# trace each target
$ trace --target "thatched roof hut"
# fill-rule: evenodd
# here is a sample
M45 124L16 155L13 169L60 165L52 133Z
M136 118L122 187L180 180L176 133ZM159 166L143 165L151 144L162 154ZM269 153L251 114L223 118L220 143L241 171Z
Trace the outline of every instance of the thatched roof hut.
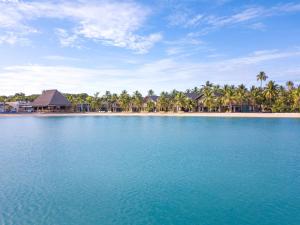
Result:
M43 94L36 98L32 104L33 107L37 110L48 110L53 111L70 109L71 108L71 104L64 95L63 95L57 90L46 90L41 93Z

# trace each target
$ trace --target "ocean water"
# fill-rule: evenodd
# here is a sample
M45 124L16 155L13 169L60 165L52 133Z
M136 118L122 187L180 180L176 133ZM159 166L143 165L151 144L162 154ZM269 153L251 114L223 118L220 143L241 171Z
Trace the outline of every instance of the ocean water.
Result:
M0 225L7 225L128 225L186 225L300 225L300 120L294 119L185 118L155 117L53 117L41 118L29 117L23 118L0 118Z

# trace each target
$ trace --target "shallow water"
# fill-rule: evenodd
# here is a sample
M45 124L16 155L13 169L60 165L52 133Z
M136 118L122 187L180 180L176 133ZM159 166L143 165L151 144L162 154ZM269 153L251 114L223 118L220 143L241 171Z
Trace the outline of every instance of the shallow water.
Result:
M182 225L188 224L215 225L300 225L300 119L258 119L139 117L53 117L39 118L31 117L19 118L0 118L0 225L73 225L116 224L120 225L147 224L163 225L167 224Z

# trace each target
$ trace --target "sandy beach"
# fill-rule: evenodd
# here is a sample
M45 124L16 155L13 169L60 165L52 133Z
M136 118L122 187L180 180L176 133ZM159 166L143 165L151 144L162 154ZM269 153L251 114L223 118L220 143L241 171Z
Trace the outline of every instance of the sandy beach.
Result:
M218 117L241 118L300 118L300 113L144 113L146 112L138 113L107 113L93 112L88 113L24 113L4 114L6 113L0 114L0 117L55 117L59 117L63 116L64 117L81 116L85 117L86 116L122 116L126 117L133 116L140 116L142 117L147 116L160 117L158 116L169 117Z

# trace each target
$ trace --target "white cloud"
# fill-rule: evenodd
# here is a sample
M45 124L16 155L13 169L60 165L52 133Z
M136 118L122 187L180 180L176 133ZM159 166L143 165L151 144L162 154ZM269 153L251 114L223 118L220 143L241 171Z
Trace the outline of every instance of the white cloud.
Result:
M158 77L162 74L150 74L148 69L137 68L132 70L127 69L105 68L93 69L65 66L55 66L33 65L22 65L20 66L12 66L4 68L0 73L0 84L1 94L10 94L17 90L27 93L40 93L42 89L51 89L56 88L64 92L78 93L83 92L87 92L91 94L98 91L104 92L105 90L109 90L119 92L125 88L133 92L136 89L146 89L147 86L155 86L154 82L163 82L166 78L169 79L167 74L162 77Z
M0 15L0 28L5 29L19 30L30 33L34 28L30 27L30 22L39 18L62 19L69 22L74 25L69 30L61 27L56 30L59 36L60 42L63 46L72 46L78 38L83 38L93 40L109 45L131 49L139 53L147 53L151 47L163 37L160 33L155 33L147 35L140 35L136 33L142 27L150 13L150 9L131 1L125 1L119 2L103 0L104 1L90 1L86 3L79 1L40 2L36 1L28 2L0 2L0 11L5 13Z
M0 2L10 2L17 3L19 1L17 0L1 0Z
M297 60L300 58L300 50L288 51L268 50L264 50L255 52L243 57L224 59L218 59L208 62L193 62L181 61L171 58L167 58L134 66L130 69L118 68L108 68L104 66L92 69L76 67L66 66L23 65L6 67L0 70L0 86L1 94L11 94L16 91L21 91L27 93L40 93L42 89L57 88L64 92L69 92L73 93L86 92L92 94L98 91L102 93L106 90L110 90L116 92L126 89L131 92L138 89L145 93L148 89L152 88L158 93L163 90L170 90L174 88L182 90L203 84L207 80L221 84L228 83L238 84L236 82L243 82L248 85L256 83L255 74L263 69L268 74L270 78L279 81L283 81L288 79L299 80L300 75L298 69L292 70L289 68L298 68L297 64L293 64L287 60L291 58Z

